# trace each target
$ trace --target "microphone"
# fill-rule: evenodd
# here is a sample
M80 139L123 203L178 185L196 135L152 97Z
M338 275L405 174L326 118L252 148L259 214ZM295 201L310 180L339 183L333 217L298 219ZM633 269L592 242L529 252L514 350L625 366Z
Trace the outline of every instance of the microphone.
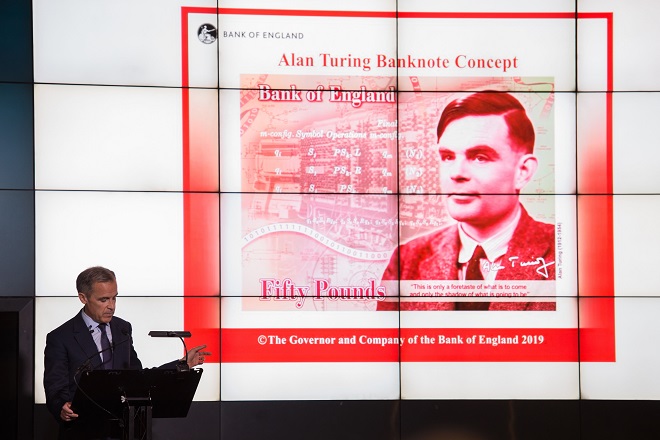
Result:
M183 330L185 331L151 331L147 334L152 337L178 337L181 341L184 347L185 354L184 358L177 362L177 371L189 371L189 367L187 362L188 356L188 351L184 339L191 337L191 332Z
M120 330L122 335L126 336L123 340L117 343L113 342L109 347L98 351L86 359L75 372L74 377L85 371L91 371L95 369L91 365L93 359L103 353L109 350L114 353L114 349L119 346L131 340L128 329L124 327ZM129 356L129 370L130 368L130 354Z

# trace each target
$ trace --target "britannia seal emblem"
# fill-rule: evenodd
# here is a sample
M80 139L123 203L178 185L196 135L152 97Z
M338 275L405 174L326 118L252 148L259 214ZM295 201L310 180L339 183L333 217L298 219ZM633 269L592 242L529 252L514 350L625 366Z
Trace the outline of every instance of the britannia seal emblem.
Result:
M199 27L198 32L198 37L201 42L205 44L210 44L216 41L217 37L217 30L213 25L209 24L204 24Z

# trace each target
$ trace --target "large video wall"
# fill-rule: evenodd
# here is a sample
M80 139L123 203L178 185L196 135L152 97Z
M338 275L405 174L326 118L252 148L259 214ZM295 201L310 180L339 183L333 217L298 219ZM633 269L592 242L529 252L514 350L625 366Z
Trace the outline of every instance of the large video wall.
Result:
M33 82L7 69L0 81L2 141L0 172L1 236L0 295L34 297L34 404L46 403L42 382L45 335L80 310L73 281L82 269L99 264L116 271L119 291L117 315L131 322L136 349L144 366L157 366L181 355L178 341L148 338L149 330L190 330L190 346L206 343L213 355L206 362L195 402L219 402L222 438L256 438L235 425L239 412L250 422L299 401L317 401L318 408L339 401L394 423L375 432L397 438L416 434L411 415L431 411L423 402L482 411L493 401L569 401L563 420L591 416L578 402L609 400L657 400L660 394L657 314L660 310L654 249L660 240L655 224L659 191L654 115L660 110L660 61L651 54L660 8L648 2L570 1L346 1L323 4L295 1L102 2L35 0L32 5ZM532 126L531 145L522 151L501 115L460 118L439 129L446 108L478 97L511 99ZM471 278L469 261L476 244L485 248L477 278ZM504 406L502 418L511 418L514 410ZM510 438L492 431L483 438Z

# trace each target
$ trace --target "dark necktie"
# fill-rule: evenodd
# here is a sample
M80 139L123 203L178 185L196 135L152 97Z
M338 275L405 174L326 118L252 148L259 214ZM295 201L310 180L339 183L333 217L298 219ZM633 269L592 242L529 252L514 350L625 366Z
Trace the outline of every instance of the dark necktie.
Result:
M468 263L465 275L465 280L484 280L480 267L481 265L480 261L482 258L486 258L486 254L481 246L477 246L475 249L473 254Z
M101 330L101 345L103 361L102 365L103 369L107 370L112 369L113 365L113 354L108 336L106 330L107 324L103 323L98 326Z
M483 249L481 246L477 246L472 256L468 262L467 268L465 274L465 280L484 280L480 267L481 265L480 259L487 258ZM488 302L457 302L455 306L455 310L488 310L490 303Z

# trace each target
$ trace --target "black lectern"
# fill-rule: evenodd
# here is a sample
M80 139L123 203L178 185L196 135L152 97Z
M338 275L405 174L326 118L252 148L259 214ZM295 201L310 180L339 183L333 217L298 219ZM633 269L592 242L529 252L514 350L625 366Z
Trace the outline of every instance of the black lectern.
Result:
M172 369L146 369L142 370L98 370L82 372L71 407L81 418L98 419L114 419L121 420L125 439L130 440L137 438L152 440L152 417L161 418L186 417L203 371L199 369L192 369L188 371L179 371Z

